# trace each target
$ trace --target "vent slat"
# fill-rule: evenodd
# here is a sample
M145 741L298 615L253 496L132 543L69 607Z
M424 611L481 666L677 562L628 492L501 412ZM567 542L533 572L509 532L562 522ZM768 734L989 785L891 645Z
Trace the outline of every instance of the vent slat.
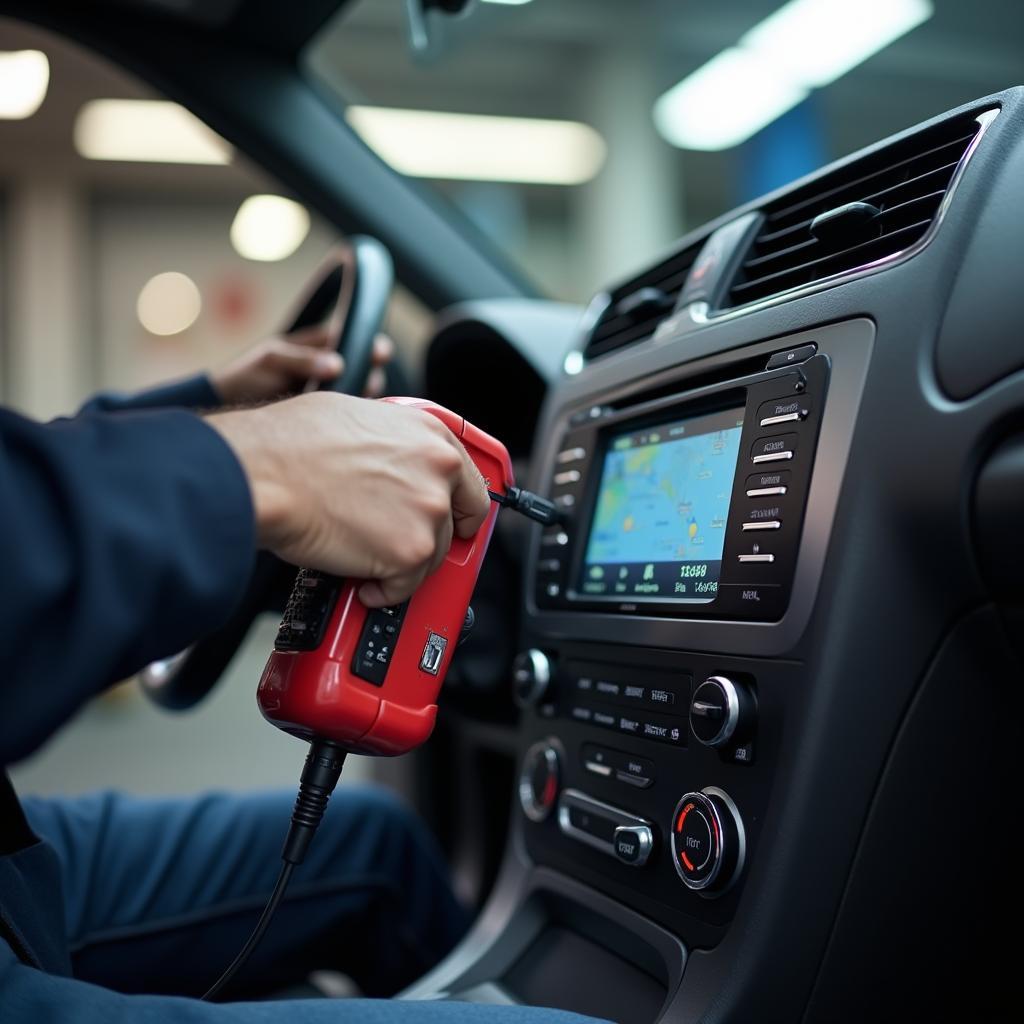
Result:
M703 244L701 240L614 289L610 294L609 306L592 330L584 352L585 359L593 359L645 339L653 334L659 323L669 315L676 299L684 286L692 266ZM645 309L637 313L621 313L617 311L620 303L644 289L654 288L666 296L666 308Z
M769 297L789 289L841 274L895 255L920 240L930 228L959 165L979 129L975 115L968 115L933 127L873 153L789 193L764 209L765 220L758 235L753 241L732 283L726 308ZM818 238L811 234L812 221L822 214L853 202L872 204L881 211L870 227L871 237L858 236L855 226L844 236Z

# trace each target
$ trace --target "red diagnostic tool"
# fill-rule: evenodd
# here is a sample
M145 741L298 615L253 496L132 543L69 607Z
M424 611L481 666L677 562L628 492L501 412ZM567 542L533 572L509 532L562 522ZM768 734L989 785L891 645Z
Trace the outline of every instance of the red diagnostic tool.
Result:
M493 505L477 533L469 539L454 538L442 566L424 580L409 600L388 608L368 609L357 599L358 582L307 569L299 570L272 652L259 683L257 697L262 714L271 724L310 742L282 855L282 869L264 910L244 947L203 998L214 999L229 984L259 943L285 891L294 868L303 861L337 783L347 754L398 755L416 748L431 735L437 712L437 697L463 629L469 625L469 603L500 507L510 508L541 524L552 525L559 517L552 502L514 486L510 458L503 444L448 410L427 401L401 398L385 400L420 408L441 420L460 441L485 480Z
M303 738L332 740L349 752L393 756L416 748L429 737L435 722L438 694L466 619L469 603L499 510L496 502L476 534L471 539L454 538L443 565L426 579L408 601L384 609L367 609L356 596L359 583L304 569L300 571L283 617L276 642L258 686L258 703L265 718L283 730ZM510 458L503 444L445 408L418 399L386 399L422 409L440 419L461 442L497 499L515 491Z

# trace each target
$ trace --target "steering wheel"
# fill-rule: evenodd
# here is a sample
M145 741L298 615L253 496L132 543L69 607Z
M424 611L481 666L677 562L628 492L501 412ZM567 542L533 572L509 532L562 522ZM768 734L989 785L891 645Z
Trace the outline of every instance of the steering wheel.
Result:
M321 388L347 394L362 395L371 369L374 339L381 326L394 281L393 266L389 252L379 240L366 236L354 236L331 251L300 298L285 334L320 322L326 324L345 363L341 375ZM255 618L262 612L282 609L294 582L296 569L266 552L258 553L245 595L230 618L221 628L175 656L151 663L137 675L143 692L158 705L179 711L194 706L210 692L246 637Z

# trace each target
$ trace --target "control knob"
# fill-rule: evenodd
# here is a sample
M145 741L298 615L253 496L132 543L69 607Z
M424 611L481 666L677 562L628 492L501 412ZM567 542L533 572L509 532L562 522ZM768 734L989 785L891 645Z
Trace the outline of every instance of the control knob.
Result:
M552 679L552 668L549 658L541 651L535 648L530 648L516 655L512 668L515 701L522 708L536 707L546 694Z
M533 821L540 822L547 818L556 804L559 792L561 767L559 753L553 740L541 740L529 748L524 758L518 788L520 803L526 816Z
M745 741L749 736L753 724L754 710L754 700L746 687L724 676L716 675L706 679L694 690L689 709L689 720L692 733L699 742L709 747L722 748L731 742Z
M671 843L674 866L683 883L692 890L716 894L726 889L742 870L745 854L745 835L738 809L725 792L713 787L707 787L703 791L686 793L679 801L674 812L671 830Z

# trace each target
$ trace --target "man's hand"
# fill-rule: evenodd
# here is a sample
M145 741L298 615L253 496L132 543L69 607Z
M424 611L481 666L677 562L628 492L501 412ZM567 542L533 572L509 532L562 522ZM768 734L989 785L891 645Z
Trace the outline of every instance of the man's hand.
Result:
M343 370L344 361L329 345L333 339L327 329L319 324L281 336L270 338L260 342L211 375L212 384L225 405L260 403L296 394L310 382L323 383L336 379ZM384 368L393 356L394 344L384 335L378 335L374 341L373 366L365 393L369 397L379 396L384 390Z
M455 436L438 419L419 409L320 392L259 408L214 414L206 419L232 446L247 474L255 508L259 543L288 562L366 581L358 592L361 600L371 608L395 603L410 597L423 579L441 565L454 535L469 538L489 514L490 501L482 477Z

